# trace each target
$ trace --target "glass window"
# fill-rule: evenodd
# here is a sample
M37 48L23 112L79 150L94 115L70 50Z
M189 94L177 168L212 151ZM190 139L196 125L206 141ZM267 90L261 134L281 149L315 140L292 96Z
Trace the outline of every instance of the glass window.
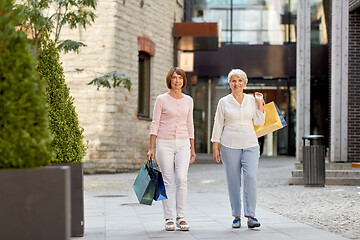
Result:
M232 0L194 0L194 4L198 5L199 4L209 4L213 3L222 4L230 4L230 1Z
M261 30L261 11L251 9L247 10L235 10L234 8L233 13L233 29L250 30Z
M322 0L312 0L311 3L311 43L314 44L327 44L328 42L326 24L326 19L325 15L324 6Z
M258 32L256 31L233 31L233 36L232 34L233 42L244 44L256 44L260 41L257 40Z
M265 0L231 0L227 1L223 0L196 0L193 6L193 21L200 22L217 22L221 29L221 42L226 43L249 44L269 44L280 45L292 42L296 42L296 12L297 0L279 0L275 1ZM320 2L323 0L311 0ZM324 25L320 27L323 29Z
M138 80L139 78L138 87L138 118L143 119L150 119L149 115L150 101L150 56L147 54L143 52L139 52L139 56L138 75L139 73Z

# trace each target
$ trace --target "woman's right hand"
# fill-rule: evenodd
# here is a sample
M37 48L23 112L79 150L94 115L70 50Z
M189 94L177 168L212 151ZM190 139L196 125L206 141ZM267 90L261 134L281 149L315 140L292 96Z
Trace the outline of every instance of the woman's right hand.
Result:
M150 134L149 151L148 149L147 158L149 161L151 157L152 160L154 160L155 155L154 150L155 143L156 137L156 135Z
M155 154L154 153L154 149L152 148L151 147L148 151L147 155L147 159L149 160L151 159L149 158L154 159Z
M219 151L217 145L219 144L214 144L213 147L213 156L214 160L218 163L220 162L220 156Z

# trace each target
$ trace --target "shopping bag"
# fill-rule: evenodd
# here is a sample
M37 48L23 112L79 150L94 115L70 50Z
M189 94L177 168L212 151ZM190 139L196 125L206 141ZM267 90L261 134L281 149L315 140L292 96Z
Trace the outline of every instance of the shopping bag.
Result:
M155 195L156 185L157 187L157 181L154 175L154 173L151 169L149 165L150 160L149 162L148 160L147 164L143 164L134 182L133 187L134 190L140 204L151 205Z
M254 129L258 138L267 134L271 133L284 127L288 125L287 124L283 116L276 105L274 101L271 102L264 105L264 110L266 114L265 117L265 121L264 125L260 127L258 126L254 126Z
M154 165L155 167L153 168L155 177L157 181L157 185L154 198L155 201L158 201L167 199L166 191L164 183L162 176L162 174L157 167L155 163Z

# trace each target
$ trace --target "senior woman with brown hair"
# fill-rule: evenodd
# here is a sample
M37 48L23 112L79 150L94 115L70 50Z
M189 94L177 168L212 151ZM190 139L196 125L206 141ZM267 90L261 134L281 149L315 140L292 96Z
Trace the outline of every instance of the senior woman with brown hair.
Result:
M248 219L247 224L249 228L259 227L261 223L255 218L256 198L256 180L259 157L259 147L258 140L253 125L262 126L265 121L265 113L263 107L263 96L260 92L255 92L255 97L244 93L243 91L247 84L248 80L246 73L239 69L233 69L228 75L228 80L232 93L219 100L216 112L211 141L213 144L213 157L219 164L220 158L224 165L227 180L229 197L234 218L232 228L240 228L241 224L241 199L240 195L241 183L241 173L243 173L243 198L244 216ZM220 155L218 148L219 142L221 144Z
M175 231L175 224L173 220L173 207L174 182L176 186L176 226L183 231L188 231L189 227L186 221L184 220L185 214L187 194L187 180L189 164L195 162L194 138L193 115L193 99L181 92L186 86L186 74L181 68L175 67L170 69L166 77L166 81L167 87L171 90L158 96L154 105L153 118L151 125L150 138L150 146L147 154L148 160L155 158L154 145L156 141L156 160L161 170L168 199L163 200L163 206L165 222L165 230L170 231Z

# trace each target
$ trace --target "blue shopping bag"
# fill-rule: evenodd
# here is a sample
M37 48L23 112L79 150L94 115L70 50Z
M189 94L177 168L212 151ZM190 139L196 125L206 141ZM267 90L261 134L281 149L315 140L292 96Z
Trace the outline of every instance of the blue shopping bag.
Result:
M275 103L274 104L275 106L279 116L282 126L283 127L287 126L287 124L283 116Z
M162 176L162 174L157 167L156 164L153 164L155 167L152 168L154 172L155 177L157 181L157 185L154 198L155 201L158 201L167 199L166 191L164 183Z

